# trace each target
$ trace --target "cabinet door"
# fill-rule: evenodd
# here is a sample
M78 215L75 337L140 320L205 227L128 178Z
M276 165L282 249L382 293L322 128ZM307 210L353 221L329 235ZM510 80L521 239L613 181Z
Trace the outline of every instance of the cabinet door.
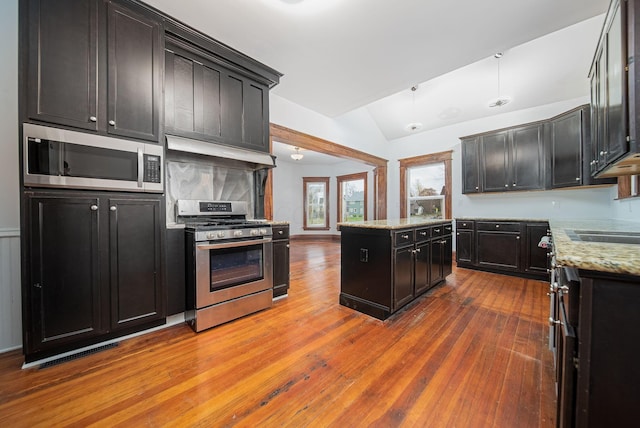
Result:
M435 285L444 279L443 264L444 262L443 239L440 237L434 239L430 242L431 248L430 277L430 282L433 287Z
M62 0L54 2L46 0L30 0L28 4L29 12L29 27L27 103L28 116L33 119L90 130L97 131L97 83L98 79L97 58L98 35L97 0Z
M462 141L461 147L462 159L462 179L463 187L462 192L466 194L469 193L480 193L479 156L479 138L470 138Z
M541 238L547 235L548 227L547 223L529 223L525 225L526 231L526 238L524 268L525 272L540 273L547 273L548 265L547 249L538 247Z
M415 295L418 295L430 288L430 264L431 258L430 251L431 249L430 242L426 241L416 246L414 273Z
M243 109L243 133L242 146L249 149L265 152L269 152L269 120L268 87L245 79L244 86Z
M279 296L286 295L288 291L290 278L290 245L288 240L273 240L273 296L274 298Z
M442 276L444 280L448 275L452 273L452 241L453 239L451 235L443 236L442 242L443 240L442 249L443 247L442 266Z
M487 192L496 191L500 192L509 190L508 162L509 156L508 132L501 132L494 134L486 135L482 137L481 149L482 177L482 185L483 191Z
M178 48L171 46L165 53L165 128L169 133L207 140L219 139L221 131L220 124L220 114L221 110L220 97L220 71L201 58L195 59L185 53Z
M130 199L108 198L109 218L109 240L111 303L111 325L114 330L137 325L162 318L165 316L161 264L161 230L160 199Z
M108 7L108 71L107 132L112 134L155 141L159 141L159 104L161 97L161 52L160 26L158 22L115 3L109 2Z
M413 247L407 247L394 250L394 287L393 291L394 301L394 312L413 299L414 294L413 279Z
M107 327L108 312L103 304L105 297L101 289L99 270L99 250L100 240L98 235L99 205L97 198L85 197L46 197L36 195L27 198L28 251L28 275L23 282L23 297L26 302L27 313L24 319L30 324L25 330L31 332L26 336L25 353L29 354L74 342L104 333Z
M549 124L549 133L551 156L551 188L558 188L574 186L578 186L582 184L582 146L583 142L582 129L582 110L577 110L570 114L559 117L553 120Z
M606 117L607 124L606 133L606 147L605 157L607 163L613 162L629 151L627 139L628 132L625 94L627 93L627 74L625 70L627 63L623 41L627 35L623 35L622 14L622 5L627 2L618 2L612 18L609 29L605 37L606 51L606 80L601 80L600 84L606 83L607 102Z
M520 235L517 233L493 232L479 230L477 234L476 252L478 265L480 266L505 270L520 270Z
M473 264L473 238L474 234L473 230L459 230L456 234L456 260L458 264Z
M544 188L544 151L542 133L543 135L543 125L533 125L514 129L511 132L511 151L510 174L510 181L509 185L511 190L531 190Z

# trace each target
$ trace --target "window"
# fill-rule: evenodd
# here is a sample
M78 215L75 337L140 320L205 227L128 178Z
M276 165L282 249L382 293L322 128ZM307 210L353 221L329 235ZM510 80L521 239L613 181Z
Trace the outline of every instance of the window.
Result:
M400 195L401 201L400 214L401 218L419 217L424 218L451 218L451 151L448 151L410 158L400 159Z
M304 219L303 230L329 230L329 177L303 177Z
M407 178L407 187L409 190L407 200L407 209L408 217L415 217L433 219L439 219L444 218L445 212L445 169L443 161L436 163L408 168L406 176Z
M367 172L359 173L341 176L337 176L338 200L338 222L350 222L367 220Z

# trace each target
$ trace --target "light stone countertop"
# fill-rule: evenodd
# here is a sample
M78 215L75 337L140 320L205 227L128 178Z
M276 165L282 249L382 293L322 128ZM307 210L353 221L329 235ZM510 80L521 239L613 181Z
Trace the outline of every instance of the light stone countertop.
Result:
M523 222L547 222L549 219L533 218L527 218L517 217L519 218L511 217L456 217L455 220L470 221L500 221Z
M396 219L376 220L367 221L349 222L342 222L337 224L339 231L341 227L368 228L371 229L389 229L389 230L432 225L447 223L451 223L452 219L427 219L405 218L400 218Z
M550 227L553 238L554 249L557 264L561 266L573 267L581 269L640 276L640 244L625 244L577 241L572 240L570 234L575 230L582 230L612 232L629 232L640 233L640 222L620 220L549 220Z

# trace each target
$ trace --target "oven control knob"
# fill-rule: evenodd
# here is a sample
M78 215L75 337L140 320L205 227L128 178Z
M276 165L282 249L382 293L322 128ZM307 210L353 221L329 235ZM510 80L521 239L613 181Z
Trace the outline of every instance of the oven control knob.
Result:
M233 236L236 237L244 236L243 235L243 231L241 230L236 230L233 232Z
M225 232L223 231L218 231L217 233L217 237L220 238L224 238L225 236Z
M266 235L267 233L267 229L263 228L262 227L259 231L261 235Z
M215 233L213 232L209 232L208 234L207 232L206 238L209 239L214 239L215 237Z
M256 236L260 233L259 229L252 229L250 232L250 233L252 236Z

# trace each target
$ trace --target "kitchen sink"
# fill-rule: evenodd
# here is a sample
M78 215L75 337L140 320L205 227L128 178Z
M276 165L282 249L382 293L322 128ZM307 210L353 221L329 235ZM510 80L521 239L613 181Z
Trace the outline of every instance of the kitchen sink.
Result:
M583 230L565 230L567 234L573 241L605 243L624 244L640 244L640 232L603 231Z

